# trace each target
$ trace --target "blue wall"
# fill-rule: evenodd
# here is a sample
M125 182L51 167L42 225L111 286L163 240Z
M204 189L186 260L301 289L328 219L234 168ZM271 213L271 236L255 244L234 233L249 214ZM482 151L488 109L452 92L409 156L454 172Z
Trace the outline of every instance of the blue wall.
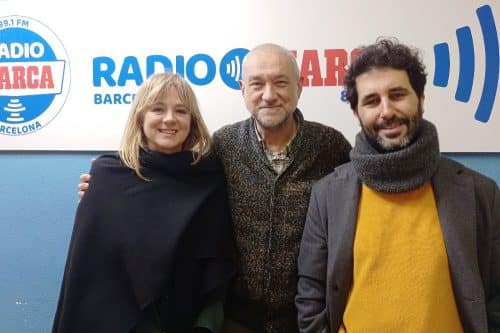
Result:
M89 169L91 158L97 156L97 152L76 153L68 152L0 152L0 290L0 332L38 333L50 331L54 311L59 291L61 275L63 270L75 210L78 203L76 186L79 174ZM500 185L500 153L490 154L454 154L447 155L491 177Z

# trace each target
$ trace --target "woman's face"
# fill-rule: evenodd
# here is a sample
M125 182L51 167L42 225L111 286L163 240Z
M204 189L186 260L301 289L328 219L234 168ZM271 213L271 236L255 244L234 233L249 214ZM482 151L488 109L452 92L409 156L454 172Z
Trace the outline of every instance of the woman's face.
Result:
M157 104L153 105L145 111L143 122L143 131L146 138L148 148L153 151L169 154L181 151L186 140L190 133L191 121L191 113L183 103L180 98L176 89L170 88L161 100Z

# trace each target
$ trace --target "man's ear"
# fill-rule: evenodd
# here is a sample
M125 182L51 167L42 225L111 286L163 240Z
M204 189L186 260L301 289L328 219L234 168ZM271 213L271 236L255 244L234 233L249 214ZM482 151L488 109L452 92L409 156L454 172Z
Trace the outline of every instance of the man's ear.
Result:
M238 80L238 82L240 89L241 92L244 96L245 86L244 81L242 80Z
M424 105L425 95L423 92L421 96L419 99L420 99L420 103L423 111L424 109Z
M351 110L354 116L359 120L359 116L357 110L358 109L352 109L351 107Z
M302 92L304 79L302 76L300 76L297 84L298 86L298 97L300 98Z

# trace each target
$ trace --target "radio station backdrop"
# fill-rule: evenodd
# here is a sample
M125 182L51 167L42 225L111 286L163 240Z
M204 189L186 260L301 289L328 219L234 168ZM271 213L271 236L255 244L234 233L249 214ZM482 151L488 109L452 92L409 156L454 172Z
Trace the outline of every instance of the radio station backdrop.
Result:
M212 132L226 124L242 120L248 117L238 85L242 61L249 49L261 43L270 42L285 46L295 53L304 81L304 87L299 106L307 119L324 123L341 130L352 142L360 127L344 98L343 83L344 73L360 46L374 42L380 36L389 36L421 49L428 74L428 81L425 93L424 116L437 124L442 152L500 152L499 49L500 3L496 0L483 1L469 0L374 1L358 0L256 0L172 1L84 2L1 0L0 8L0 150L52 150L91 151L114 150L118 148L127 114L139 85L153 72L172 71L184 76L195 89L206 122Z

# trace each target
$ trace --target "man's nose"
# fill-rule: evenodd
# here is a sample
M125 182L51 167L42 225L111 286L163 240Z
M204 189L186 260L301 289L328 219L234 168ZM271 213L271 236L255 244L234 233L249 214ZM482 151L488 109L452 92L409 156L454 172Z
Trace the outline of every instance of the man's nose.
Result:
M276 97L276 91L272 84L266 84L263 91L262 99L268 101L274 100Z
M394 107L389 99L385 98L383 98L381 99L380 108L380 117L385 119L389 119L393 117L395 112L394 111Z

